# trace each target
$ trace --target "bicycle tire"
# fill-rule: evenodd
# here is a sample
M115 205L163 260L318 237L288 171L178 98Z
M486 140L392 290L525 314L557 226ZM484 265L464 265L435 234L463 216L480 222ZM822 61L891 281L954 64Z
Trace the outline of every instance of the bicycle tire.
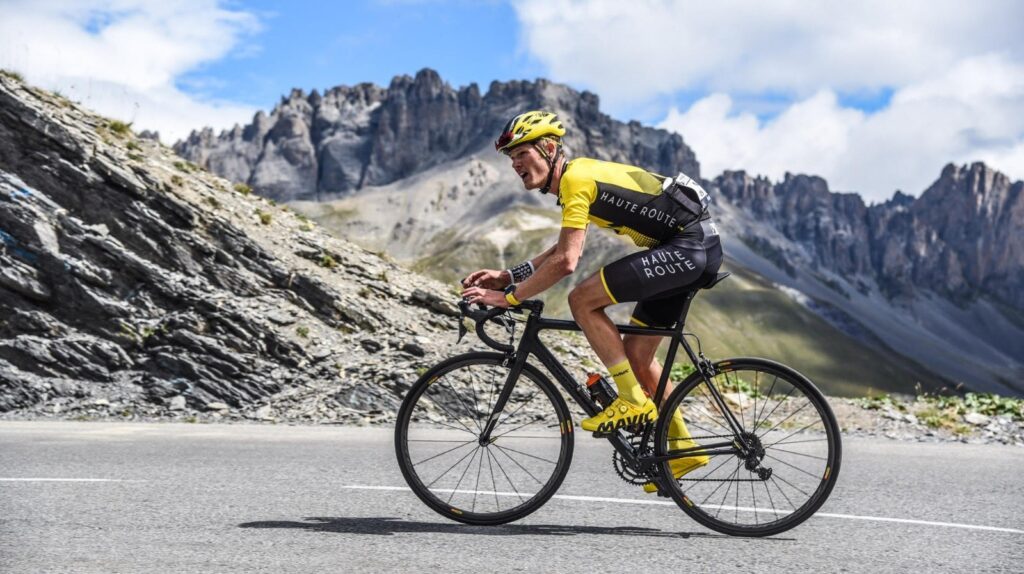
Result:
M475 352L450 358L427 371L413 385L402 403L396 424L395 445L399 466L406 481L415 494L430 508L449 519L473 525L497 525L521 519L541 507L557 490L569 469L573 451L572 420L564 400L549 379L530 364L525 366L487 444L478 444L481 431L511 368L504 366L505 356L499 353ZM434 479L437 468L447 469ZM465 490L463 484L467 474L471 476ZM512 503L503 508L502 500ZM463 443L449 449L449 444ZM466 445L473 449L466 454ZM451 478L442 480L451 471Z
M770 536L793 528L812 516L828 498L837 481L841 464L841 439L838 424L825 398L809 379L791 368L770 360L754 358L735 358L716 363L713 381L744 431L756 436L763 453L758 464L770 470L767 480L746 466L747 459L738 454L708 456L705 464L683 475L680 479L663 481L674 501L693 519L712 530L734 536ZM663 413L671 413L680 408L690 434L697 444L721 443L729 435L735 436L700 373L695 372L682 382L664 403ZM670 436L671 416L662 414L656 430L655 450L658 455L668 454ZM664 461L660 469L662 476L670 476L670 461ZM686 448L685 443L676 442L677 447Z

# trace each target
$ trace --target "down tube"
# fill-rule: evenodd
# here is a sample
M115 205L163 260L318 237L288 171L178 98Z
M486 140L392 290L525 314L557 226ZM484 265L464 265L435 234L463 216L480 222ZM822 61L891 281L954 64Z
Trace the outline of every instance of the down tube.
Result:
M600 412L600 406L596 405L581 385L577 384L572 376L545 346L536 343L529 349L555 377L561 385L589 416L593 416Z

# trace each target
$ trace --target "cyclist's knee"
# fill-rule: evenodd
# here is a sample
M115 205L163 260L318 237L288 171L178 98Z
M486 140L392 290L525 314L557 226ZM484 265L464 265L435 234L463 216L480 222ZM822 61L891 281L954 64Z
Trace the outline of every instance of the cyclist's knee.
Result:
M606 306L601 300L605 293L596 289L601 289L599 280L595 282L593 276L576 286L568 295L568 302L573 315L576 316L582 312L587 312L602 308Z

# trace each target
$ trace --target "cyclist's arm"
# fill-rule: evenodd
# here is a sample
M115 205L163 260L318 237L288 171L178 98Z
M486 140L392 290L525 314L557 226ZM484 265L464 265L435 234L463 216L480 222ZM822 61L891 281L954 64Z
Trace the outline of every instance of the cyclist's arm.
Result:
M530 260L534 270L538 270L549 257L557 250L558 245L557 243L546 250L539 255ZM508 270L503 270L501 275L502 279L506 279L508 283L512 283L512 278Z
M533 275L517 285L515 296L520 301L530 298L546 290L574 271L581 255L586 234L586 229L562 227L557 244L534 260L536 270Z

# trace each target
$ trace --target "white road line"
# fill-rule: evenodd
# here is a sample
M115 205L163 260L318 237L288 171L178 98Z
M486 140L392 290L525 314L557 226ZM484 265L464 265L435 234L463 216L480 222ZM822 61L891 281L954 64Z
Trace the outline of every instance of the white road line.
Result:
M900 523L999 532L1019 534L1024 534L1024 530L1009 528L945 522L883 517L816 512L813 517L833 518L855 520ZM626 504L666 506L676 507L675 502L659 500L625 499L620 498L585 496L577 495L556 495L551 498L564 500L586 502L604 502ZM409 487L358 485L347 485L341 487L346 489L361 490L410 491ZM510 492L476 491L459 489L457 493L472 494L483 494L489 496L504 496L517 497L521 494ZM707 507L741 511L774 514L772 510L727 506L707 505ZM451 490L438 489L439 492L451 492Z
M143 480L110 479L106 478L4 478L0 477L0 482L146 482Z

